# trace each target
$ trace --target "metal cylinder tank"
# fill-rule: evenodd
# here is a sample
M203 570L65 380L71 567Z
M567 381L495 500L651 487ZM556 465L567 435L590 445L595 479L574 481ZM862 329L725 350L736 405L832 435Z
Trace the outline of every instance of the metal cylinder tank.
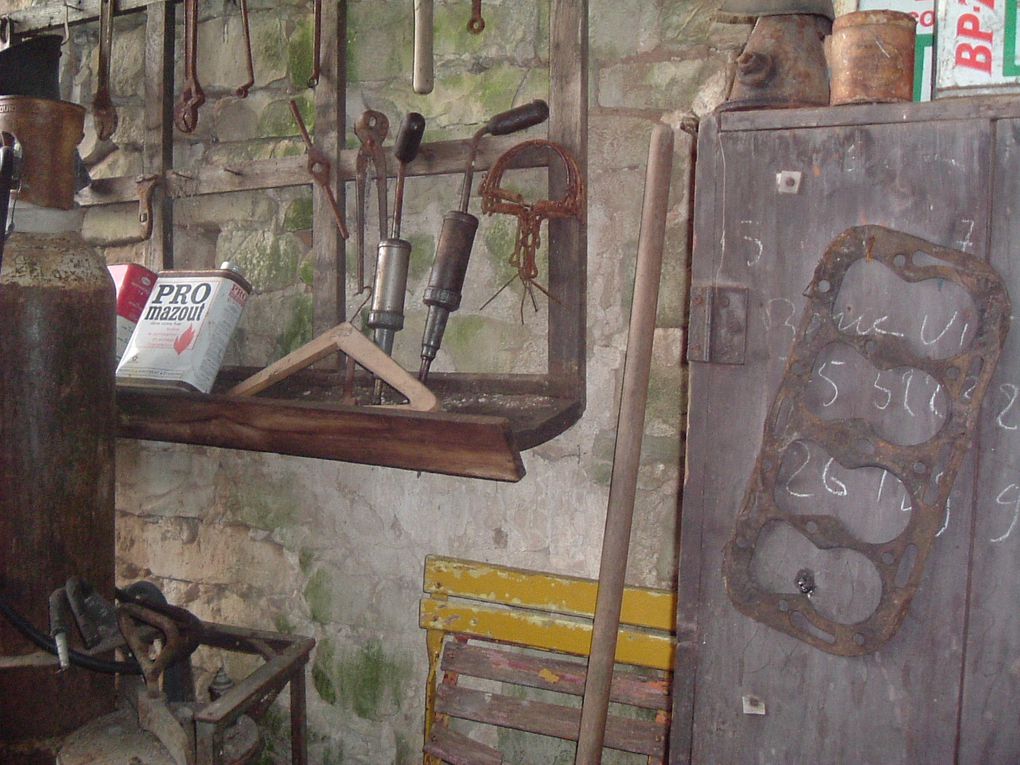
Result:
M74 574L88 580L106 597L112 599L114 579L114 379L115 297L112 281L101 257L79 237L81 214L69 210L74 200L65 193L36 207L26 204L24 194L14 207L16 232L6 240L0 278L0 592L5 601L42 632L48 633L48 596ZM65 733L114 707L113 678L74 667L58 675L55 666L33 666L24 657L39 650L0 617L0 754L11 741L36 740ZM29 98L32 113L48 112L79 139L85 110L68 103L54 109ZM73 174L74 143L21 141L24 152L61 151L59 166ZM14 131L0 108L0 132ZM22 176L22 189L31 189L33 179ZM59 132L51 120L48 130ZM43 164L53 166L52 156Z

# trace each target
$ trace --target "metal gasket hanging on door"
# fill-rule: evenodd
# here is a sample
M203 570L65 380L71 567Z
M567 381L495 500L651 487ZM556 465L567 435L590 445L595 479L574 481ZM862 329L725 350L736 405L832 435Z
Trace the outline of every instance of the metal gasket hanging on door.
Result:
M927 559L944 518L946 503L961 463L975 436L980 407L1004 344L1012 307L1003 281L991 266L977 257L879 226L859 226L844 231L828 247L805 293L807 300L783 377L765 423L762 443L732 538L724 549L723 574L728 595L739 612L832 654L851 656L872 653L897 632L922 578ZM971 345L957 355L936 359L916 354L902 338L892 335L863 335L839 330L833 311L844 278L852 265L862 259L878 261L908 284L936 278L961 286L972 298L979 326ZM880 438L870 423L858 418L823 420L808 407L807 390L817 359L833 343L850 346L879 370L912 367L932 377L946 393L949 413L935 436L916 445L900 445ZM797 440L815 442L846 469L876 467L889 471L906 486L913 509L904 531L885 543L863 542L834 516L821 514L792 514L779 509L775 496L784 451ZM852 624L839 623L818 612L811 599L814 587L800 587L796 593L775 592L764 589L751 573L755 548L766 525L788 524L821 550L852 550L867 558L876 568L882 584L879 604L867 618Z

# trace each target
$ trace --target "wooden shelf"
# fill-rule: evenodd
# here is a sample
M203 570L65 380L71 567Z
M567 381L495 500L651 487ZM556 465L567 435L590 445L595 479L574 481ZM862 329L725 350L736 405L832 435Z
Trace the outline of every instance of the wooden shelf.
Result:
M526 474L508 419L465 414L408 412L394 409L254 397L246 398L171 391L138 390L121 387L117 388L118 436L129 438L175 442L310 457L493 480L518 481Z

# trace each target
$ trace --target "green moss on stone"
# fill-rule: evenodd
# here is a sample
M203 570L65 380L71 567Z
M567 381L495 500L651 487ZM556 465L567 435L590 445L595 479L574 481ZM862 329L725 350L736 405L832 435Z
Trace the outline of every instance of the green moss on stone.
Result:
M436 240L434 236L426 235L414 235L405 237L413 245L409 265L409 283L414 284L425 278L431 268L435 252Z
M274 627L279 633L289 634L295 633L296 629L294 625L286 615L282 614L279 614L274 617Z
M261 232L252 232L251 234L234 240L229 257L242 269L257 292L263 292L281 289L293 283L296 277L298 263L304 252L304 247L300 240L293 235L287 234L277 237Z
M301 294L294 300L291 309L291 313L284 331L277 339L277 353L276 358L281 358L300 347L312 339L313 333L313 301L311 295Z
M335 652L332 642L327 639L320 642L316 652L316 657L311 670L313 685L321 699L331 705L335 705L339 702L336 684L334 680L335 672Z
M398 732L395 736L395 752L394 765L412 765L416 760L416 747L412 745L406 736Z
M326 624L331 621L333 613L333 592L334 578L324 569L319 569L309 577L303 593L305 600L308 605L311 617L316 622L320 624Z
M224 500L224 506L227 514L238 521L254 528L271 530L295 524L298 520L300 503L297 498L295 482L292 476L276 476L272 481L266 480L264 476L252 476L250 481L238 481Z
M313 28L310 21L301 23L290 37L287 52L289 80L294 88L306 88L312 73L313 43Z
M281 99L268 103L259 116L257 130L257 137L264 138L280 138L298 135L299 130L292 114L288 99ZM306 126L310 133L314 131L315 110L313 100L307 95L302 94L295 97L298 109Z
M649 381L646 415L647 420L651 421L655 420L678 429L682 426L681 420L683 404L684 391L680 369L664 369L660 367L655 369Z
M516 241L516 231L517 221L507 216L498 216L486 232L484 237L485 249L492 259L496 271L497 281L500 285L516 273L509 261L513 253Z
M381 720L381 710L388 696L399 707L402 692L411 680L411 663L406 658L388 655L379 640L371 640L356 653L340 661L338 665L341 693L344 702L350 705L355 714L364 719Z
M299 553L299 567L302 573L307 576L310 572L315 559L315 555L314 551L308 548L302 548Z
M284 215L283 226L284 230L289 231L299 231L308 230L312 228L313 205L311 195L307 195L296 199L288 205Z
M303 284L309 287L312 287L314 283L314 274L315 272L314 265L310 260L306 260L301 263L299 270L299 278Z
M342 743L337 745L328 747L323 750L322 757L322 761L323 765L342 765L346 760Z

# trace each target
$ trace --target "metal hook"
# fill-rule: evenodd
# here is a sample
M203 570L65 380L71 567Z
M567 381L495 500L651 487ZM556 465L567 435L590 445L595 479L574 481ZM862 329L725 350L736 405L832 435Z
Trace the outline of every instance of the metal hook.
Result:
M0 50L6 50L11 46L13 35L14 21L8 16L0 17Z
M70 43L71 34L69 24L69 12L70 8L66 2L63 4L64 10L64 36L61 42L61 47L62 47Z

